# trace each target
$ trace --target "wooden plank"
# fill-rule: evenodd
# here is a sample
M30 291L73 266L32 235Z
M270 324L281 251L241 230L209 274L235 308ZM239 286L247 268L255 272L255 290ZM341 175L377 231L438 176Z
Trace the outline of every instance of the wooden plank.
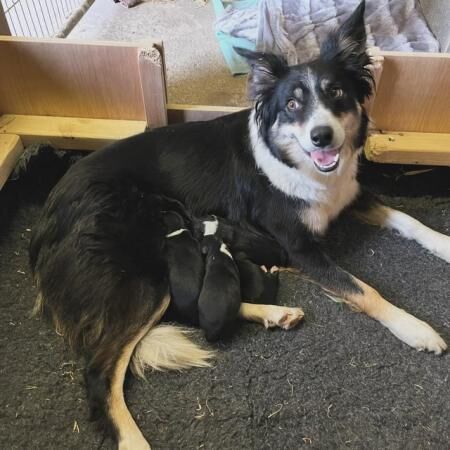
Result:
M368 52L371 56L373 61L371 69L374 81L374 91L372 96L368 99L366 101L364 106L369 116L373 115L372 114L373 107L379 84L383 70L384 57L380 53L379 48L372 48L370 52L369 48Z
M374 119L376 128L385 131L403 131L441 133L450 133L450 54L418 53L386 52L381 52L384 58L383 69L372 111L372 118Z
M167 125L166 94L166 88L164 66L162 45L161 48L155 45L147 49L140 49L138 55L139 70L142 93L143 100L146 117L147 125L150 128Z
M8 178L12 172L24 149L23 145L19 136L11 134L0 134L0 190L6 182Z
M240 111L247 108L239 107L216 106L202 105L169 104L167 106L167 111L169 123L187 122L209 120Z
M425 133L403 132L391 133L374 134L368 137L365 147L365 153L367 158L372 161L384 163L418 164L431 165L450 166L450 133Z
M71 118L59 117L12 115L5 115L0 118L0 133L16 134L20 136L25 146L35 143L48 142L60 149L98 150L111 142L145 131L146 121L109 120L101 119Z
M38 39L0 36L0 114L10 114L128 120L145 120L146 116L143 102L137 52L142 47L162 46L160 42L153 41L137 44L118 42L85 42L62 39ZM159 79L158 88L165 82ZM158 80L155 74L154 81Z
M0 35L11 35L10 29L6 19L2 3L0 1Z

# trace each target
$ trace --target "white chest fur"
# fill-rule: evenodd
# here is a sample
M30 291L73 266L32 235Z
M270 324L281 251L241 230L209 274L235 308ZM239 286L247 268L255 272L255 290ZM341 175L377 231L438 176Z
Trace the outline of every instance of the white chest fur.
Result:
M343 149L340 165L335 171L327 174L319 172L312 164L303 164L301 169L288 166L275 157L260 136L252 112L249 124L250 138L256 163L269 179L271 184L289 196L305 200L309 206L299 212L300 220L313 232L319 234L325 233L331 221L337 217L341 211L353 201L359 192L359 187L356 177L358 161L358 152L351 153L349 149Z
M347 179L340 183L336 183L336 185L330 188L330 192L325 201L315 202L310 202L308 207L300 212L300 216L304 224L313 232L317 234L324 234L329 226L330 222L336 218L344 208L348 206L355 198L359 191L359 185L354 177L351 179Z

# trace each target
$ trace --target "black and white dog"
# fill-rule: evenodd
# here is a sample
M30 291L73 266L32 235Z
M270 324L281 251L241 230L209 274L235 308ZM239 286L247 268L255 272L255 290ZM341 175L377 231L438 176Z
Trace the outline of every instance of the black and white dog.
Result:
M150 448L126 406L123 394L124 377L132 355L153 367L183 367L207 364L208 353L191 343L186 347L186 336L173 327L156 325L170 303L164 228L152 202L145 193L162 194L181 201L194 215L216 214L238 224L251 223L272 236L288 253L289 263L331 293L379 321L401 340L414 348L439 354L447 348L446 343L430 326L388 302L377 291L340 268L323 253L317 240L344 209L353 207L365 221L397 230L407 238L414 239L437 256L450 263L450 238L430 229L408 216L362 196L357 180L358 157L366 136L368 119L362 104L372 91L372 78L368 68L371 61L367 54L362 2L349 19L324 41L318 60L290 67L278 56L240 50L250 65L249 92L255 103L255 108L211 121L170 126L125 139L87 157L72 167L50 194L32 237L30 257L39 292L36 310L43 309L74 348L85 356L87 389L93 412L106 419L118 441L119 448L136 450ZM247 305L239 310L243 318L279 323L287 311L281 308ZM157 352L163 346L170 352Z

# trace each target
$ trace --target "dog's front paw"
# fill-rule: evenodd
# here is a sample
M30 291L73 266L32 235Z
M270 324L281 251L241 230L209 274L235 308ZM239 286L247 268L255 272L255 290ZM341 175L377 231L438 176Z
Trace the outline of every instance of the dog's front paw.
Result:
M294 327L301 321L304 316L304 313L302 309L297 307L289 307L273 305L268 305L268 313L266 318L264 318L264 325L266 328L279 327L285 330L288 330Z
M386 321L384 323L394 335L407 344L419 351L427 351L432 352L438 355L447 349L447 345L435 330L426 323L416 318L403 310L396 308L396 310L393 314L393 317Z

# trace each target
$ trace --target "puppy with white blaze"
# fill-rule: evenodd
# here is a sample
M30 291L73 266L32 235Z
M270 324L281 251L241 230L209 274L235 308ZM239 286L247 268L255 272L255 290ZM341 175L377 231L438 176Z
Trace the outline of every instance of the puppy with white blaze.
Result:
M363 194L357 182L358 158L366 137L368 120L363 104L372 92L371 60L367 54L363 2L342 26L327 37L316 60L289 67L281 56L238 50L250 63L249 92L254 102L254 108L210 121L175 125L157 129L122 140L92 154L73 165L51 192L33 232L30 250L30 260L39 291L36 310L43 310L75 350L85 357L88 398L94 416L103 419L117 441L120 449L147 450L149 445L131 415L124 400L123 383L127 368L133 355L140 367L177 368L207 365L211 354L197 346L184 331L172 326L157 325L170 302L165 228L152 195L162 195L181 202L196 218L214 214L240 226L260 230L286 253L289 266L300 271L326 291L377 320L402 341L414 348L441 354L448 346L429 325L390 303L373 288L336 265L322 250L319 239L343 210L351 208L365 221L399 231L404 237L415 240L438 257L450 263L450 238L430 229L405 214L392 209ZM259 305L239 308L241 318L289 328L302 314L300 309ZM270 267L281 263L268 254L258 264Z

